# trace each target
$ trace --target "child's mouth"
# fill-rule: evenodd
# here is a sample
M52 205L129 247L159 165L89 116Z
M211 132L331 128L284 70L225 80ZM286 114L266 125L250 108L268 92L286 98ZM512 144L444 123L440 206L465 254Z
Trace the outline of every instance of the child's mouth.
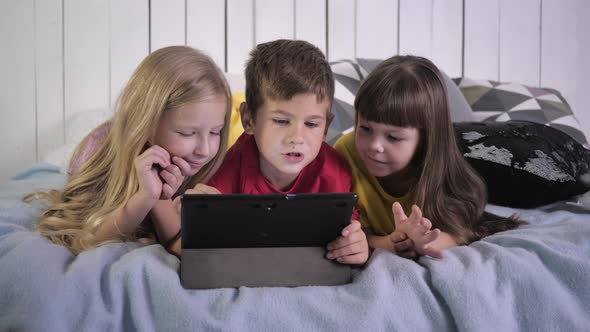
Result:
M303 160L303 154L298 152L290 152L285 154L285 157L288 162L292 162L294 163Z

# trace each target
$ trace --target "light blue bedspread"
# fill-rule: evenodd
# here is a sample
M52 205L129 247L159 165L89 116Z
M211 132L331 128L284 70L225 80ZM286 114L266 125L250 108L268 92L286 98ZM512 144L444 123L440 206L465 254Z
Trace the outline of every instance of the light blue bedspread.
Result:
M186 290L180 284L178 275L179 261L158 245L112 244L73 257L65 248L54 245L30 230L39 212L39 208L19 201L22 195L33 190L61 187L65 177L52 165L40 164L0 186L0 330L53 331L111 331L116 330L165 331L169 330L286 331L439 331L453 330L474 331L588 331L590 325L590 215L561 211L521 210L522 217L530 221L532 225L494 235L472 244L448 250L443 261L423 257L417 262L401 258L384 251L376 251L364 269L356 270L352 284L334 287L256 288L201 290ZM490 212L507 215L516 210L492 206Z

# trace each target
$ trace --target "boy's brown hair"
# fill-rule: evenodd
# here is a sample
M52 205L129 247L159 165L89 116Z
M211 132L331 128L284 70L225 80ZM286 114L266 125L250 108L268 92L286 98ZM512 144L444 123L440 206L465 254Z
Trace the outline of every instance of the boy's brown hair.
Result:
M328 98L330 105L334 97L334 79L330 66L321 50L306 41L281 39L257 45L251 52L245 71L246 84L245 93L249 111L253 118L258 108L264 104L265 98L276 100L290 100L295 94L306 93L312 93L316 95L318 103Z

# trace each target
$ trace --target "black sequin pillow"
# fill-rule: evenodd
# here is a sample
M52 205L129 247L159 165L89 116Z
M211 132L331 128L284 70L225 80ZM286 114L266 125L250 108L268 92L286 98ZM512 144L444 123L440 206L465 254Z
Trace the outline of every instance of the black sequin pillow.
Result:
M508 121L506 122L466 122L454 124L457 141L460 149L466 159L485 180L488 190L488 201L493 204L521 208L529 208L544 205L586 192L589 188L582 180L582 176L589 172L590 160L590 151L583 147L580 143L561 131L551 127L526 121Z

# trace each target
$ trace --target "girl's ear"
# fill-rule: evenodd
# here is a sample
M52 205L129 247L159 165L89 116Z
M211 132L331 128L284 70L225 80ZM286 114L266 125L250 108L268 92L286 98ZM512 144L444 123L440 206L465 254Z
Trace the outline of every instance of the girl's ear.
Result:
M252 135L253 134L254 124L254 120L252 116L252 112L249 109L246 102L242 102L239 109L242 125L246 134Z

